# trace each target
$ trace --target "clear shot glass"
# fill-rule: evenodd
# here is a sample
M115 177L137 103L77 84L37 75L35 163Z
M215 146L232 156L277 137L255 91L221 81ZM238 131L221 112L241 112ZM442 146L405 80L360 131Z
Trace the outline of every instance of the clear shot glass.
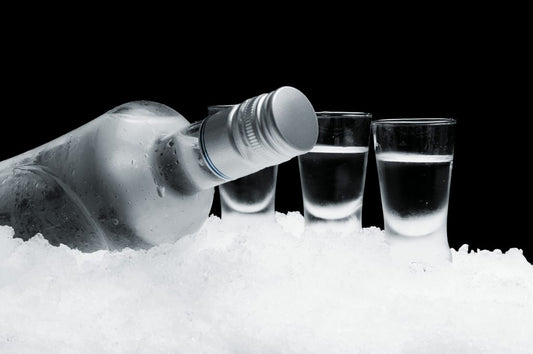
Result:
M278 165L266 168L255 173L223 184L218 187L219 191L221 207L221 219L225 222L239 223L244 224L256 221L274 221L275 207L275 196ZM235 105L213 105L208 107L208 114L211 115L226 109L230 109Z
M403 261L428 264L433 264L452 261L447 235L447 215L453 159L455 120L447 118L411 118L409 119L386 119L373 121L372 128L384 219L386 240L389 244L393 258Z
M362 226L361 219L370 133L371 114L360 112L330 112L317 112L319 128L319 135L315 147L309 152L298 157L304 210L305 227L333 228L346 231L360 230Z

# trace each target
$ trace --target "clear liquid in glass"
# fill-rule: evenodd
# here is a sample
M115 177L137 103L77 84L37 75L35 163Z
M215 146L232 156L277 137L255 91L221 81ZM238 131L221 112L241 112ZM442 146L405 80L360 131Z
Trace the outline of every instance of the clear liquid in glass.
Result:
M221 210L223 219L254 216L274 218L274 209L277 171L277 166L272 166L259 171L255 173L221 185L219 187L221 202Z
M362 203L365 179L368 151L368 147L362 146L351 146L345 147L339 146L317 145L310 152L299 157L299 163L304 204L304 213L307 225L326 223L345 223L348 228L362 229L361 223Z
M376 154L387 240L394 249L402 248L402 254L408 253L422 256L432 254L439 253L441 258L449 258L449 247L447 242L446 227L451 175L453 160L453 155L430 155L392 152Z

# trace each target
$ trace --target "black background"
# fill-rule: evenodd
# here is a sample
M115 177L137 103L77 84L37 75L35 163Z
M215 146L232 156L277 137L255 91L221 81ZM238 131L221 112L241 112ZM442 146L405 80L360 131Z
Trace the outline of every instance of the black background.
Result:
M457 120L457 133L449 212L449 242L455 249L466 243L473 249L497 249L521 248L531 262L533 257L529 219L531 188L529 112L523 108L531 93L526 53L527 45L520 37L522 32L515 22L510 26L490 18L485 20L476 12L469 12L463 17L419 17L424 21L400 20L377 16L366 22L360 20L365 16L339 19L323 17L280 29L276 20L252 28L253 18L240 23L231 34L221 31L226 23L237 21L238 16L218 22L201 35L204 24L178 25L184 16L163 20L168 25L153 29L138 18L128 20L124 26L106 27L101 19L91 18L83 30L73 28L76 19L61 26L48 22L4 43L2 73L3 121L0 160L16 155L53 139L87 122L119 104L133 100L152 100L167 104L192 121L203 119L208 105L234 103L285 85L295 86L306 94L317 110L365 111L373 113L374 119L392 117L451 117ZM294 159L279 168L276 208L280 212L303 211L297 163ZM363 212L363 226L383 226L375 161L372 151L369 156ZM212 211L219 216L219 205L216 199Z

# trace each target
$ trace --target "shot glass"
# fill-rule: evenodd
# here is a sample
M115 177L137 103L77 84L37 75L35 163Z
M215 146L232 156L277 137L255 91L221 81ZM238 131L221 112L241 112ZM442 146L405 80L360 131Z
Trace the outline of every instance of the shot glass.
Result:
M278 166L277 165L266 168L255 173L223 184L218 187L219 191L221 207L221 219L225 222L248 224L255 221L274 221L275 209L275 196ZM211 115L226 109L230 109L235 105L214 105L208 107L208 114Z
M371 114L360 112L330 112L317 112L319 128L319 135L316 145L310 152L298 157L304 210L305 227L333 228L346 231L360 230L362 226L361 220L370 131Z
M411 118L409 119L386 119L373 121L372 127L379 180L386 238L393 258L402 261L430 264L452 261L447 235L447 215L453 159L455 120L447 118Z

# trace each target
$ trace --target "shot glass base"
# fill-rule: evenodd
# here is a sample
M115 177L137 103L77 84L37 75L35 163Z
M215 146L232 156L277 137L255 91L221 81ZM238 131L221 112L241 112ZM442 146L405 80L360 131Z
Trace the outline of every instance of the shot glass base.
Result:
M385 230L385 239L390 248L390 254L394 262L405 264L411 264L415 263L423 265L436 266L451 263L452 259L451 252L447 239L447 232L436 232L426 235L414 237L401 235Z
M348 217L336 219L326 219L318 218L308 213L305 213L305 228L311 230L318 232L322 232L331 231L344 233L345 232L357 232L362 230L361 219L357 215L353 215Z
M257 213L251 213L229 212L224 212L223 210L221 217L222 222L226 224L233 225L253 225L259 223L264 223L275 222L275 215L274 211L263 212Z

